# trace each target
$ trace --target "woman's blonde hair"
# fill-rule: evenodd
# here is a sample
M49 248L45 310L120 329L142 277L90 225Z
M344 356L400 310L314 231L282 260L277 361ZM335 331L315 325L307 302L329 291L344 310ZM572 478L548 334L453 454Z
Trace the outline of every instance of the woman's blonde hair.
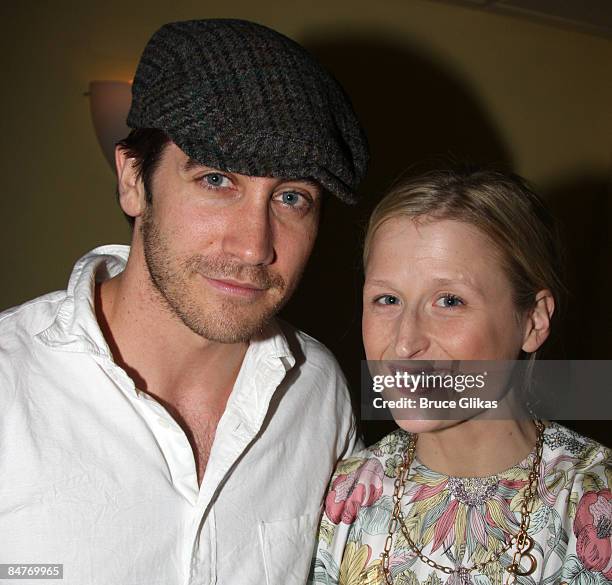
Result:
M371 214L365 238L363 260L366 268L374 236L384 223L392 218L405 217L421 221L436 220L457 220L475 226L489 238L500 254L502 264L512 285L514 302L518 313L522 314L534 306L536 293L543 289L551 290L557 312L562 305L563 289L561 251L557 226L548 209L522 178L516 175L492 170L471 167L463 169L435 171L413 178L403 179L393 185Z

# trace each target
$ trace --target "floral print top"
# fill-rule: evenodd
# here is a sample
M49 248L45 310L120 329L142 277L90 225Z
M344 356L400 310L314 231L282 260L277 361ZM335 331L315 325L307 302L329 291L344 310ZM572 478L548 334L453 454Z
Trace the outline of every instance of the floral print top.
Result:
M415 459L409 473L402 503L405 527L410 537L430 559L448 568L472 567L489 559L492 554L504 549L497 559L478 570L448 574L427 565L412 551L401 529L394 533L390 557L390 567L394 585L501 585L509 577L504 568L511 564L521 517L521 504L535 452L509 470L489 477L467 478L452 477L433 471ZM545 430L538 494L530 519L528 533L535 543L530 552L538 562L533 574L517 578L517 584L582 585L600 585L612 583L612 452L607 448L556 423L549 423ZM379 569L392 511L395 474L407 444L408 434L398 429L376 444L341 462L332 478L319 531L318 544L308 583L331 585L377 585L385 583ZM530 564L523 561L523 570Z

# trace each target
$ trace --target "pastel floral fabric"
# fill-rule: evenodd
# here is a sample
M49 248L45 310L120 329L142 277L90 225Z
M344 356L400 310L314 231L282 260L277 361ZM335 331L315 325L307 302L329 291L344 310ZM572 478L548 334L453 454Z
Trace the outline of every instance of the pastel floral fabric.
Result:
M532 452L526 459L510 469L491 477L467 478L452 477L430 470L415 458L409 475L403 500L404 527L393 535L390 564L395 585L503 585L507 576L505 569L512 561L515 536L519 529L521 506L534 456ZM538 564L531 575L516 578L520 585L602 585L612 583L612 452L607 448L556 423L550 423L545 430L537 500L532 513L528 532L535 542L531 553ZM331 585L378 585L384 583L380 574L380 555L383 550L391 515L395 473L407 444L409 434L399 430L385 437L377 444L340 463L331 482L319 531L318 547L312 565L309 583ZM487 564L481 570L448 574L427 565L411 550L404 531L423 549L423 553L441 565L452 568L471 567L490 558L492 553L498 553L497 560Z

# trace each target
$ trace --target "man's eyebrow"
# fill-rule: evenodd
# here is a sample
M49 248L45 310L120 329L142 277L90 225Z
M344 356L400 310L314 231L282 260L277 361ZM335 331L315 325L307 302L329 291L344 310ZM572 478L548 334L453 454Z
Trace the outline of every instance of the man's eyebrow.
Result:
M300 182L305 184L322 192L324 189L322 185L317 181L311 177L297 177L295 178L282 178L283 181L290 182Z
M319 182L311 177L275 177L282 182L300 182L305 184L322 192L324 189ZM183 172L188 172L196 169L205 168L209 168L212 170L216 170L190 157L183 163ZM229 170L225 171L219 170L219 172L225 172L237 174L242 174Z
M207 166L203 164L190 157L184 162L183 166L183 170L184 172L188 172L194 169L206 167Z

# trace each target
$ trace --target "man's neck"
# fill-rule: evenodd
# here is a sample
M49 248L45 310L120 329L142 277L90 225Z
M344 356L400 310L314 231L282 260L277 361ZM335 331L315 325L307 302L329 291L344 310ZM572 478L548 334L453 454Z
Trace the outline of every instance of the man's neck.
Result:
M196 395L203 401L215 403L222 399L224 404L232 388L249 344L222 344L205 339L192 331L168 308L144 271L137 268L143 263L129 262L121 274L97 286L95 297L96 316L116 363L123 368L133 380L137 388L170 404L188 400Z

